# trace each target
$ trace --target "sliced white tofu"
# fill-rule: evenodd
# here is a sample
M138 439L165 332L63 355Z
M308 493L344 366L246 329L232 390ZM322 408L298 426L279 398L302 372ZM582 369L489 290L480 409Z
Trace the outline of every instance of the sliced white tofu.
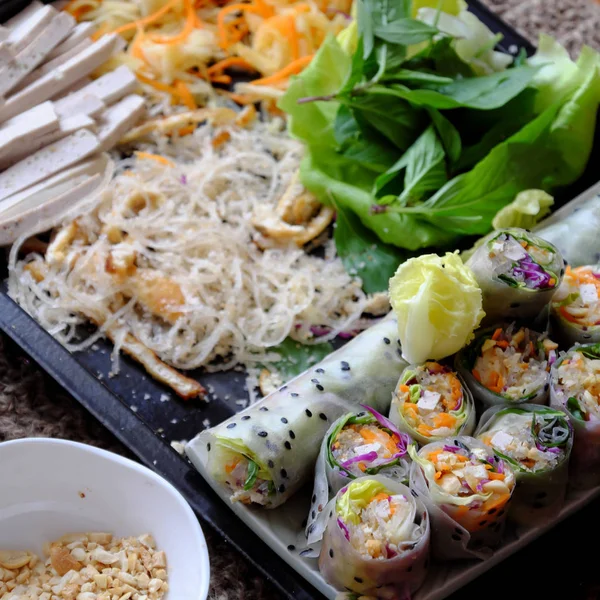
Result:
M23 9L23 10L12 17L4 23L4 27L8 29L13 29L31 17L35 12L44 7L44 4L38 0L34 0Z
M589 305L597 303L599 299L597 289L595 285L586 283L579 286L579 289L582 302L586 305Z
M1 25L0 26L0 42L3 42L7 38L9 34L9 30L5 27Z
M27 75L18 85L14 90L18 91L29 85L42 76L52 71L87 48L92 45L93 41L87 38L69 50L55 58L46 62L42 65Z
M118 40L122 39L115 35L106 35L79 54L72 58L52 72L45 75L19 92L9 97L0 109L0 122L5 120L29 108L54 96L94 70L102 64L110 57L117 45Z
M31 6L21 12L25 13L24 18L16 23L14 26L8 25L10 32L6 41L16 53L32 42L52 20L57 13L55 9L48 5L43 5L31 7Z
M97 131L97 135L101 143L100 151L105 151L110 150L128 130L140 120L145 111L145 103L142 97L134 94L126 97L114 105L110 107L101 114Z
M71 86L65 90L64 90L52 97L52 100L56 101L76 92L82 89L89 84L92 80L88 77L84 77L76 82Z
M90 94L77 93L55 102L54 107L59 117L65 117L76 114L84 114L90 116L95 116L100 114L106 108L106 104L94 94Z
M96 121L84 114L77 114L73 116L60 119L58 123L58 127L53 130L41 135L23 137L20 142L11 146L10 152L0 155L0 171L5 169L15 164L35 152L57 141L82 129L86 129L95 133L96 127Z
M86 39L89 39L94 31L94 25L90 22L83 22L76 25L70 36L50 52L48 56L49 61L61 55L70 50Z
M50 22L33 41L22 49L15 57L13 61L0 70L0 95L4 96L38 66L42 63L50 51L64 39L71 32L75 25L75 20L70 14L63 12L55 15Z
M497 431L491 439L491 442L493 446L498 448L503 451L507 451L506 450L509 444L511 444L514 438L509 434L502 431Z
M15 55L8 44L4 41L0 41L0 68L3 68L13 63L14 61Z
M9 168L0 174L0 201L39 182L80 161L97 151L100 145L98 138L92 133L86 130L80 130L69 136L36 152L32 155Z
M417 405L419 412L426 414L432 412L436 407L441 397L440 393L429 391L431 390L425 390L422 397L418 400Z
M29 140L45 135L58 129L59 127L59 120L51 101L47 101L4 123L0 128L0 160L14 152L19 145Z

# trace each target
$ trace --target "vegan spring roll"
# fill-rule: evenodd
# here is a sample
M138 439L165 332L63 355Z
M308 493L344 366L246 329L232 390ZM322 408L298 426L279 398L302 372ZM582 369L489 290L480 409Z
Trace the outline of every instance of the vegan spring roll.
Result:
M514 228L495 231L488 235L467 262L474 274L483 294L483 309L486 314L483 324L490 324L501 320L524 319L533 319L540 315L550 301L561 281L564 273L564 261L558 249L552 244L522 229Z
M549 390L550 368L556 359L558 345L544 335L524 327L517 327L513 324L488 329L478 334L471 344L459 352L456 357L456 367L477 399L487 407L502 404L518 404L523 403L546 404Z
M404 371L394 393L390 410L390 420L401 430L407 433L422 445L438 439L461 434L470 435L475 428L475 409L471 392L461 381L458 375L448 367L436 362L428 362L421 365L407 367Z
M414 460L411 466L410 487L424 499L431 518L433 552L440 559L455 559L485 556L484 550L497 546L501 540L508 506L515 487L515 476L507 462L496 456L492 450L480 441L466 435L427 444L416 454L412 448L408 451Z
M555 517L563 506L568 479L568 464L573 441L573 431L567 416L562 411L539 405L524 404L517 407L496 407L488 409L482 416L477 432L477 438L493 449L497 456L509 463L515 473L518 486L513 496L508 518L522 525L533 525L544 522Z
M406 363L401 357L396 318L391 317L383 320L357 336L347 344L267 397L216 426L202 432L186 445L186 454L202 474L211 478L228 491L231 500L272 508L280 505L311 478L322 440L332 423L343 414L360 409L360 404L367 404L380 412L388 412L393 389Z
M326 525L323 510L332 496L351 481L359 477L378 474L408 484L409 466L408 446L414 443L408 435L400 431L385 417L370 407L364 406L362 412L346 414L333 423L323 440L316 467L314 488L309 516L307 520L306 535L308 545L313 545L321 539Z
M582 266L571 269L567 266L563 282L553 298L551 305L551 319L553 335L566 347L570 347L577 343L600 343L600 266Z
M410 597L422 584L426 574L430 537L430 526L427 511L421 500L413 496L408 488L399 482L377 475L355 480L340 490L328 509L330 513L319 558L319 569L326 580L339 590L347 590L366 596L399 600Z
M574 441L570 465L570 484L579 488L589 488L600 484L600 344L590 344L573 347L553 365L550 403L552 407L564 411L570 418L574 431Z

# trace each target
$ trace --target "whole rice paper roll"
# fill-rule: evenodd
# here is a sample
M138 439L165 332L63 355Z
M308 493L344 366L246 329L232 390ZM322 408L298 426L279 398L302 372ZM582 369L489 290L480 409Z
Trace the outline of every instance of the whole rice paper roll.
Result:
M564 261L558 249L552 244L522 229L513 228L497 230L489 234L466 263L472 270L483 295L483 309L486 315L483 321L484 326L498 321L518 319L534 319L542 313L560 284L564 273Z
M570 483L573 487L586 489L600 484L600 343L576 346L560 357L552 368L550 402L551 406L564 412L569 416L574 430L574 443L570 463Z
M403 600L415 592L422 584L426 576L430 538L429 516L423 502L412 495L409 488L397 481L376 475L357 479L341 489L328 507L329 516L319 559L319 569L326 580L337 589L390 600Z
M460 436L427 444L416 454L413 449L408 450L413 459L410 477L410 486L424 501L430 514L432 529L432 548L434 556L442 560L470 558L485 558L501 541L508 507L515 487L515 475L507 462L496 456L492 450L480 441L468 436Z
M509 519L523 526L536 525L548 521L558 515L564 503L568 479L568 465L573 442L573 430L568 418L563 411L544 406L528 404L524 404L517 407L494 407L489 409L482 415L476 437L494 450L497 456L509 463L515 473L517 485L509 511Z
M553 335L566 347L570 347L577 343L583 344L600 342L600 266L582 266L571 269L567 266L564 279L559 289L554 296L551 303L551 326Z
M388 478L408 484L410 461L407 449L414 442L407 434L400 431L387 418L368 406L363 406L363 411L359 413L349 413L341 417L333 423L322 442L315 472L315 483L305 533L308 545L314 548L321 539L327 523L325 507L333 495L352 481L360 477L380 474Z
M342 415L359 408L364 402L380 412L387 412L395 384L406 363L401 357L396 318L390 316L360 334L344 346L267 397L216 426L202 432L186 445L186 454L201 472L208 472L213 479L231 492L230 500L272 508L282 504L311 478L322 440L332 423Z
M421 445L440 439L461 434L470 435L475 427L475 409L472 395L469 389L451 368L436 362L427 362L422 365L409 365L404 371L396 387L392 401L389 418L400 430L406 432Z
M498 405L514 405L523 403L546 404L548 398L551 366L556 359L558 345L543 334L512 324L489 328L479 333L473 341L456 355L455 365L475 397L487 407Z

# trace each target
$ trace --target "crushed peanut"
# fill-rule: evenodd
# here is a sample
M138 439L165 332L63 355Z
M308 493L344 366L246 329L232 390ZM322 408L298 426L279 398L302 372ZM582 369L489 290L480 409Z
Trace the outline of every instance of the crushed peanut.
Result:
M44 547L47 558L43 561L29 551L0 551L0 600L161 600L168 591L167 560L164 551L158 551L153 537L147 533L137 537L115 538L109 533L68 534Z

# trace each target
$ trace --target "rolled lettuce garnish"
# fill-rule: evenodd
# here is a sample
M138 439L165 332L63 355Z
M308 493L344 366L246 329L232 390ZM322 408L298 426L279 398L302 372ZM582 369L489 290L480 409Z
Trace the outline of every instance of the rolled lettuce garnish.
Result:
M479 441L466 436L458 436L426 445L417 453L410 447L409 452L412 458L410 485L425 502L430 513L433 528L436 533L432 542L434 554L441 559L482 558L500 542L505 521L507 508L515 486L515 476L507 462L495 456L492 450Z
M305 532L308 545L314 547L322 537L326 524L326 520L323 511L331 497L351 481L359 477L381 474L388 478L407 483L409 466L407 447L414 443L408 435L398 430L392 422L370 406L361 406L365 410L360 413L348 413L332 424L323 441L316 467L315 478L311 509L309 513Z
M583 344L600 342L600 266L581 266L572 269L567 265L562 284L552 299L551 308L551 325L553 334L565 347L570 347L577 343Z
M340 490L330 506L328 520L319 559L319 569L326 580L338 589L380 598L404 598L415 592L423 583L426 573L430 534L429 517L423 503L412 495L409 489L399 482L377 475L355 480Z
M571 472L569 484L577 488L589 488L600 484L600 344L590 344L573 347L552 366L551 379L550 403L553 408L564 411L569 417L574 430L574 441L570 464Z
M502 320L519 319L533 319L539 316L550 301L564 274L564 261L556 246L517 227L495 231L488 235L466 263L472 269L477 282L483 293L483 309L486 315L484 325Z
M529 526L545 522L555 517L560 511L564 502L568 478L568 466L573 440L573 430L567 416L562 411L539 405L525 404L518 407L503 408L494 407L487 410L482 416L476 437L492 448L497 456L509 463L515 472L518 487L514 494L508 517L520 525Z
M461 434L469 435L473 432L475 424L475 409L471 392L462 382L458 375L447 366L434 362L428 362L422 365L411 365L405 369L396 388L390 409L390 420L401 430L407 433L422 445L436 440Z
M526 402L538 404L546 403L548 395L550 368L557 357L558 345L544 335L524 327L517 328L514 324L489 328L479 333L473 343L459 352L455 359L455 365L475 397L487 407L498 405L518 404Z
M388 412L393 390L402 371L406 365L400 355L396 320L391 315L357 336L353 340L259 402L210 429L202 432L186 445L186 454L198 469L228 491L231 500L262 505L268 508L279 506L311 479L321 443L333 422L343 415L359 409L362 402L381 412Z

